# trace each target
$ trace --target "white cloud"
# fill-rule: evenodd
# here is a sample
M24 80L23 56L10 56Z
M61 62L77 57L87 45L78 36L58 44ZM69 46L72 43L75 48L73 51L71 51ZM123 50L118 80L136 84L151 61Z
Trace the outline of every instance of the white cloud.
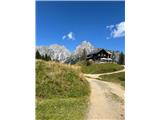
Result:
M111 33L111 34L114 38L123 37L125 35L125 31L124 22L122 22L116 25L116 29L114 29Z
M65 35L62 37L63 41L66 37L66 35Z
M107 29L112 30L114 26L115 25L113 25L106 26Z
M125 22L121 22L121 23L114 25L106 26L107 30L108 28L111 33L110 34L111 36L109 37L115 38L124 37L125 35L125 25L124 27Z
M73 40L75 40L75 36L73 32L69 32L67 36L68 36L68 39Z
M66 39L71 40L75 40L75 34L73 32L69 32L68 34L63 36L62 38L63 40Z

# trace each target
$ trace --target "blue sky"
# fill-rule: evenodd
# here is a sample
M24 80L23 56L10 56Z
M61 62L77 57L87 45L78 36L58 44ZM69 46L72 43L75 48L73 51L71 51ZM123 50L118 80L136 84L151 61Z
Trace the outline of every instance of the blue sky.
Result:
M78 2L79 1L73 2L63 2L65 1L57 2L52 2L54 1L47 2L41 1L37 1L36 4L36 46L45 45L47 46L52 44L56 44L63 45L72 52L76 47L78 45L83 41L85 40L91 42L95 47L100 48L106 48L106 49L124 51L125 42L124 39L124 31L125 11L124 2L122 1L107 1L95 2L97 1L91 2L84 1Z

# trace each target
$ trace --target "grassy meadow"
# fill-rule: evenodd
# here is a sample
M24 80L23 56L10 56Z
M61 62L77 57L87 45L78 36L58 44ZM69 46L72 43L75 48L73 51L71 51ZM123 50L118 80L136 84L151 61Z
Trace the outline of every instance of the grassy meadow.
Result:
M89 83L86 81L81 72L86 73L94 74L99 73L103 73L115 71L123 69L123 66L116 64L109 63L101 64L90 64L89 66L85 65L69 65L51 61L36 60L36 120L83 120L85 119L88 108L88 106L90 91ZM124 85L124 77L125 73L123 72L121 73L117 73L112 75L108 75L100 76L102 78L101 80L112 82L120 83L123 87Z
M85 114L87 110L88 106L88 101L90 92L89 83L85 80L83 76L81 76L80 68L77 66L66 65L64 64L52 62L46 62L41 60L37 60L36 63L36 119L39 120L82 120L85 118Z
M119 72L121 73L117 73L108 75L104 75L100 76L102 78L100 80L111 82L120 84L121 85L124 87L125 87L125 72Z
M81 69L83 73L90 74L95 74L104 73L111 72L123 69L124 67L118 64L110 63L105 63L103 64L92 64L88 66L85 65L81 65Z

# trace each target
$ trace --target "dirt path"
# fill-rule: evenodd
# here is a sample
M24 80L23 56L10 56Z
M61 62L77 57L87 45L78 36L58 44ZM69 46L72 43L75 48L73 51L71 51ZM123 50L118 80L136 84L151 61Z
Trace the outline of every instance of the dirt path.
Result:
M84 76L97 79L98 78L100 77L98 76L104 75L108 75L117 73L124 72L126 70L125 69L121 70L112 72L97 74L84 74Z
M101 81L96 79L97 78L102 74L85 74L86 78L89 82L91 86L91 90L90 103L89 112L87 116L87 120L124 120L124 89L123 87L119 85L114 83ZM118 72L117 70L117 72L107 73L104 74L113 74ZM120 73L121 72L123 71L119 71Z

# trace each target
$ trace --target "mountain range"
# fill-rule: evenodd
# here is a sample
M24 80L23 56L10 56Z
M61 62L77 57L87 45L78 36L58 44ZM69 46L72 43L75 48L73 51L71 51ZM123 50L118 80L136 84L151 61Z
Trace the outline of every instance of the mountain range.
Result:
M57 61L65 62L71 59L73 60L74 58L75 60L81 56L82 56L84 50L85 48L86 54L88 54L95 50L96 48L97 50L97 48L93 46L90 42L86 41L83 41L79 44L81 45L78 45L73 53L72 53L64 46L60 46L62 45L55 44L48 46L37 46L36 48L36 52L37 50L40 54L40 55L44 56L46 53L49 57L50 55L51 60L59 60ZM113 51L109 50L110 52L115 54L115 60L118 60L119 58L119 56L120 52L118 51Z

